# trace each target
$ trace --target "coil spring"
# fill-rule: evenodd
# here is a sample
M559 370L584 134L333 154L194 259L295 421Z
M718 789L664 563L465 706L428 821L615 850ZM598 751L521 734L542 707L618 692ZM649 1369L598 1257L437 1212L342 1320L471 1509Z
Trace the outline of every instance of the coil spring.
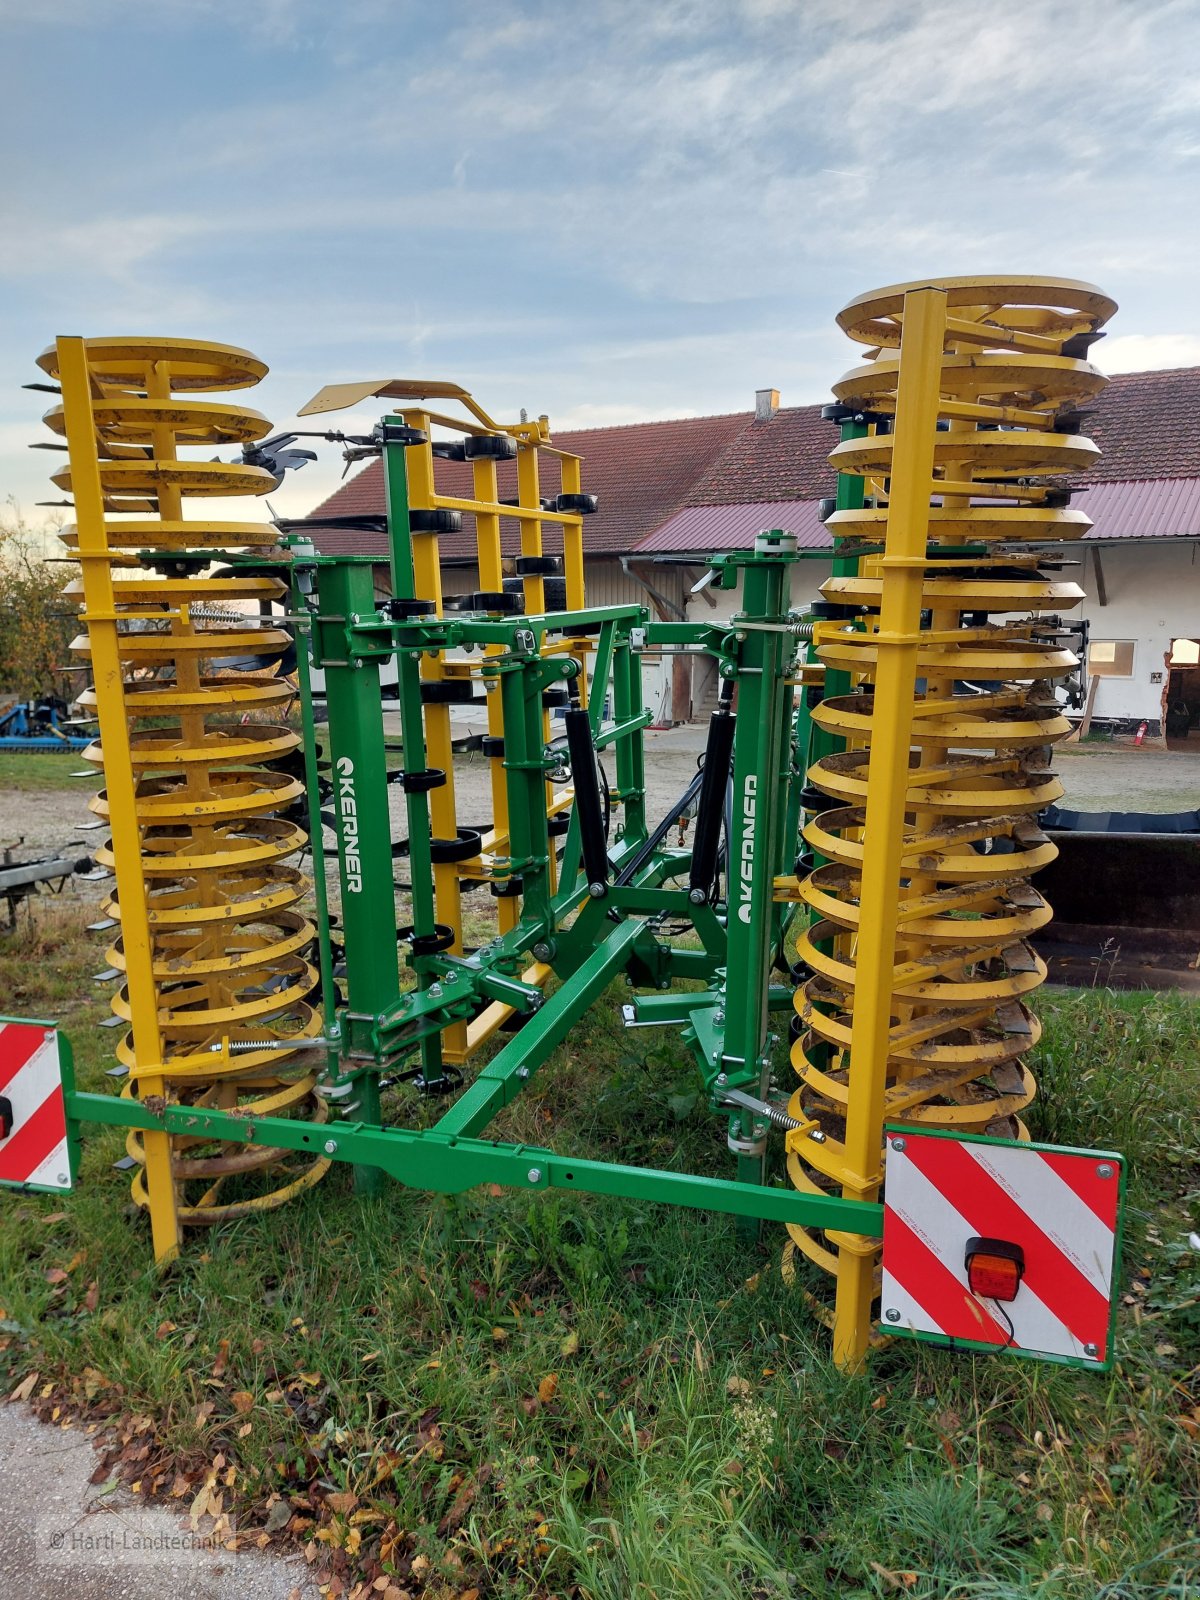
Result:
M1061 476L1086 470L1099 451L1078 433L1079 409L1106 381L1083 357L1115 305L1090 286L1044 279L944 280L950 322L940 373L934 492L928 510L928 548L905 814L905 859L894 960L884 1119L939 1129L1029 1137L1019 1116L1035 1095L1035 1083L1022 1058L1041 1032L1025 1001L1047 973L1027 940L1052 914L1028 878L1057 853L1037 824L1037 814L1063 792L1047 765L1048 748L1070 730L1052 686L1077 666L1056 618L1083 598L1077 585L1050 577L1030 543L1078 539L1091 522L1065 503ZM865 479L865 508L836 511L826 523L847 556L862 552L858 576L834 577L822 587L826 599L863 609L862 622L826 625L816 648L825 666L849 674L857 692L824 700L812 716L845 747L810 767L810 783L840 804L809 819L803 834L820 861L801 889L811 918L797 941L797 955L814 974L797 993L792 1061L800 1080L788 1110L824 1131L823 1142L792 1137L787 1165L795 1187L813 1192L843 1181L847 1169L843 1133L852 1088L849 1069L867 784L872 754L872 695L881 652L875 644L887 567L868 553L887 549L889 480L905 291L906 285L854 300L837 319L849 336L875 348L875 358L834 385L838 399L877 419L867 437L843 440L829 458L837 470ZM783 1270L791 1276L796 1249L835 1275L846 1243L790 1225Z
M113 567L126 726L104 735L128 738L136 785L135 800L163 1065L155 1068L173 1099L200 1107L326 1120L314 1090L316 1075L276 1042L318 1036L322 1019L306 999L318 980L308 957L316 932L299 906L308 884L290 860L307 845L307 835L289 815L301 802L304 786L288 765L301 741L279 718L295 693L274 662L291 640L266 614L288 587L262 567L205 574L215 550L269 548L276 538L269 523L183 519L186 498L266 493L276 482L261 466L180 458L179 448L241 445L266 436L268 420L236 400L196 397L251 386L267 372L261 361L234 347L176 340L95 339L86 342L108 552ZM306 1158L292 1167L284 1150L173 1136L171 1158L179 1221L200 1225L279 1204L319 1179L330 1163ZM141 1135L133 1133L127 1148L139 1165L132 1191L138 1205L148 1205ZM143 1070L127 1032L116 1053L129 1072L126 1094L134 1093ZM235 1198L221 1195L228 1182L270 1173L270 1187L240 1184ZM120 921L122 895L137 891L119 879L105 909ZM128 980L111 1002L118 1017L132 1020ZM57 405L44 418L54 432L66 434L66 411ZM265 662L260 670L238 671L229 661L249 654ZM107 953L112 967L127 971L121 936ZM59 376L53 346L38 361L51 378ZM104 790L90 802L96 815L111 820ZM101 864L114 866L112 839L96 853ZM72 647L85 658L91 651L85 634ZM93 744L85 757L102 766L103 751ZM70 468L53 479L70 494ZM78 546L78 534L66 529L67 548Z

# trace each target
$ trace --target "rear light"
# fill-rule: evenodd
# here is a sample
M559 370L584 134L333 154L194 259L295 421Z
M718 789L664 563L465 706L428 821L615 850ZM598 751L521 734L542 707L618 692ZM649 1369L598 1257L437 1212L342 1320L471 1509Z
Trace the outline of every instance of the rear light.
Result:
M13 1110L11 1102L8 1098L0 1096L0 1141L7 1139L12 1131L14 1118Z
M1024 1252L1019 1245L998 1239L973 1237L966 1244L965 1262L969 1286L973 1294L980 1297L1010 1303L1017 1295L1025 1268Z

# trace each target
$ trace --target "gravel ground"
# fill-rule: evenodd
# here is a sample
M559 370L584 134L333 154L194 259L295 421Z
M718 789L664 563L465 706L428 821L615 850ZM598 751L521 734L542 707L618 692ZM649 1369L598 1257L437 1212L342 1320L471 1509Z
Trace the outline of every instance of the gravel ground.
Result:
M686 789L697 771L697 759L704 749L706 734L705 728L688 726L661 732L647 731L645 738L647 806L647 815L652 824L657 822ZM464 825L473 826L490 821L492 812L489 762L479 754L471 753L456 758L454 776L457 814ZM398 840L408 837L404 794L398 786L390 786L389 797L394 835ZM610 785L616 782L615 754L610 750L601 754Z
M22 859L35 852L55 850L71 844L78 847L81 854L90 853L105 837L101 830L87 830L83 825L96 820L87 809L87 803L97 786L92 779L79 779L79 789L11 790L4 785L3 759L0 755L0 849L21 844L18 854Z
M1200 743L1195 754L1128 746L1098 745L1062 745L1055 751L1054 764L1068 793L1058 804L1085 811L1125 811L1174 812L1200 808Z
M1081 810L1139 810L1167 812L1200 808L1200 745L1196 754L1108 745L1065 746L1055 751L1055 764L1067 792L1062 804ZM93 819L86 808L93 787L89 779L79 779L79 790L5 791L0 759L0 848L24 838L26 851L78 845L85 853L99 842L103 833L82 826ZM687 726L646 734L646 768L649 817L656 822L690 782L706 738L703 726ZM456 762L455 779L459 816L470 825L491 817L488 763L479 755L467 755ZM402 792L394 785L388 793L398 839L407 834ZM95 899L102 886L83 883L76 888L84 899ZM610 781L615 781L615 760L611 752L604 757Z
M0 1406L0 1600L160 1600L167 1594L174 1600L317 1600L319 1591L303 1558L191 1546L186 1518L161 1506L145 1504L122 1490L103 1497L89 1482L97 1459L89 1439L81 1433L39 1423L23 1406Z

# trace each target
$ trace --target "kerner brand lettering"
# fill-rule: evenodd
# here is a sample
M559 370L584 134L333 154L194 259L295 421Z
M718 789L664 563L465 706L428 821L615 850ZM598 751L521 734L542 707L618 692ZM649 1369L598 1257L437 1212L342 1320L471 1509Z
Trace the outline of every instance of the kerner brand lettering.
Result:
M747 775L744 788L742 809L743 819L739 866L739 900L738 919L748 925L751 918L751 906L757 812L757 775L752 773Z
M337 801L344 860L346 892L360 893L362 889L361 862L359 854L359 834L354 776L354 763L350 757L339 757L336 763L338 778Z

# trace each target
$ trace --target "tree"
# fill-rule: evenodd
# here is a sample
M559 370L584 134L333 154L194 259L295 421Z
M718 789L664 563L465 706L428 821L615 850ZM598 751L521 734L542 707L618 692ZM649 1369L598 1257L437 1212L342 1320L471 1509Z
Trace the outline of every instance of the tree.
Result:
M8 513L0 515L0 698L30 698L54 689L70 701L78 690L78 675L67 675L65 670L72 662L70 643L80 630L75 604L61 594L73 570L47 559L57 530L50 526L35 530L24 521L19 508L10 500Z

